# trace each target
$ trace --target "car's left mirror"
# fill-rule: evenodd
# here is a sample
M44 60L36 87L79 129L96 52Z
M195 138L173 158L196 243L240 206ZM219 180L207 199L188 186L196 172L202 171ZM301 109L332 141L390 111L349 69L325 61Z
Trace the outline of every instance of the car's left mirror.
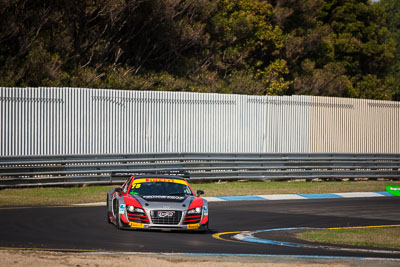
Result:
M202 190L197 190L197 195L199 198L201 194L202 196L205 192Z

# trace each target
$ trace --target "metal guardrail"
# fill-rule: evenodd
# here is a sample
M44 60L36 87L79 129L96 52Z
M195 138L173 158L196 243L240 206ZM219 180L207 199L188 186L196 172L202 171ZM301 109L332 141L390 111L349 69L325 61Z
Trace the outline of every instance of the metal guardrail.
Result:
M127 177L112 175L116 173L154 173L177 172L189 172L193 181L236 180L258 180L323 179L327 180L349 178L363 178L374 179L383 178L400 180L400 154L369 154L329 153L242 153L238 154L228 153L159 153L157 154L103 155L84 155L0 157L0 188L50 186L61 186L91 184L117 184L123 182Z

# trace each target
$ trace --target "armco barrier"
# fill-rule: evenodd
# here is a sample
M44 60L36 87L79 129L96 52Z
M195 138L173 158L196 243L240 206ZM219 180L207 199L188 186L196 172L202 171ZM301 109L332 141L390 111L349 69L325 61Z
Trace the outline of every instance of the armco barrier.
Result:
M117 184L123 182L129 173L155 173L178 172L189 172L192 180L198 181L227 180L263 180L318 179L366 178L373 179L384 178L400 180L400 154L378 154L318 153L307 154L301 153L242 153L238 154L226 153L159 153L157 154L103 155L84 155L0 157L0 188L50 186L61 186L91 184ZM124 175L112 175L116 173L128 173Z

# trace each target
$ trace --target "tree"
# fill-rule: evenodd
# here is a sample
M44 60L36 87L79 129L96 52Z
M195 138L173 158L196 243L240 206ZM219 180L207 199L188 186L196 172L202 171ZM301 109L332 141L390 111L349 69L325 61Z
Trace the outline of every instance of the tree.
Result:
M388 35L388 31L385 24L383 13L372 5L368 0L330 0L324 2L320 18L321 22L330 26L332 33L334 52L334 60L342 64L345 69L345 74L350 82L344 92L344 96L360 98L383 99L391 100L393 93L393 78L389 73L390 65L393 61L395 51L392 44L385 42Z
M400 87L400 59L395 57L395 40L399 40L398 0L383 0L375 5L367 0L138 0L0 0L0 16L7 19L0 20L0 86L64 86L146 90L162 90L281 95L286 94L305 94L383 99L391 99L396 85L398 98ZM393 30L390 35L385 23Z
M400 0L382 0L374 4L383 9L384 15L389 32L390 38L385 41L388 42L394 42L396 47L396 55L394 63L392 67L392 72L394 79L394 83L395 93L393 97L393 101L394 100L400 101Z
M272 7L268 2L259 0L220 0L218 7L218 11L212 19L209 29L212 39L213 53L215 57L213 62L213 66L223 78L229 82L236 80L231 75L239 75L246 80L254 80L253 86L239 90L232 90L236 93L271 94L275 95L284 93L290 83L284 79L284 75L287 74L288 70L285 60L279 58L280 51L285 43L281 29L272 22Z
M348 82L344 75L345 69L339 62L335 62L335 54L331 29L329 25L321 23L318 19L323 7L323 0L277 0L272 2L274 6L274 20L283 30L286 36L282 57L286 59L289 68L288 79L294 81L286 94L306 94L336 96L341 96Z
M367 0L309 0L305 1L295 0L276 0L272 2L274 6L275 21L280 25L286 35L285 50L283 57L287 60L289 68L289 79L294 81L287 93L294 94L307 94L333 96L340 96L364 98L390 99L393 93L392 80L388 67L393 59L393 46L385 40L388 34L383 18L383 14L378 10Z
M109 75L122 79L132 74L139 74L141 70L178 72L180 68L197 51L203 49L209 39L204 30L206 22L211 15L215 4L205 0L138 0L122 1L118 0L74 1L60 0L52 1L16 0L18 1L1 0L0 15L8 20L2 20L0 37L1 53L0 63L4 66L0 71L2 83L11 86L31 86L60 85L101 86L107 83Z

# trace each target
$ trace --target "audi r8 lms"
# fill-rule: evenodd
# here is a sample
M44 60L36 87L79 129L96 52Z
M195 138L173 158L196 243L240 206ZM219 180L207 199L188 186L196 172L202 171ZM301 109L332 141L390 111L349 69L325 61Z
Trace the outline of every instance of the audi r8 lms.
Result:
M207 231L209 219L207 200L199 196L205 192L198 190L196 196L186 178L168 175L140 175L138 176L132 176L120 187L110 190L107 195L107 218L108 222L113 224L120 229L146 229L169 230L188 230Z

